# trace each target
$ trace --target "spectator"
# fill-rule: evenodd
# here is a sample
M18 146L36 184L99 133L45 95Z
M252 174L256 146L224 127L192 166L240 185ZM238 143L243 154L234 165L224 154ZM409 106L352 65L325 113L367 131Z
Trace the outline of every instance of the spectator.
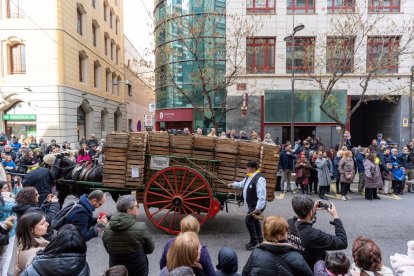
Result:
M10 144L11 148L12 146L13 152L17 153L22 145L23 144L19 143L17 138L14 138L12 143Z
M227 137L231 139L240 139L240 138L237 134L236 130L234 129L232 129Z
M91 134L91 138L87 141L87 144L89 148L93 145L91 144L95 144L97 147L99 144L98 139L97 139L95 134Z
M94 158L97 153L97 146L96 144L92 144L89 151L88 152L90 159L91 161Z
M348 271L350 267L350 262L345 253L341 252L332 252L330 253L329 253L325 260L321 260L316 263L314 269L314 275L317 276L343 276L348 275Z
M403 152L401 158L403 164L402 165L404 168L405 175L407 176L407 190L409 193L413 192L412 189L412 185L411 183L414 178L414 155L412 142L410 142L410 147L404 147Z
M341 192L341 198L345 201L351 199L347 194L350 188L350 186L354 178L355 174L354 161L352 158L352 152L349 150L343 152L343 156L340 161L338 168L339 172L340 172Z
M217 137L216 129L215 128L211 128L210 133L206 136L211 137Z
M22 216L19 220L16 230L16 234L18 241L19 247L17 257L16 276L21 275L21 272L29 266L39 250L42 250L50 243L42 237L47 233L49 223L47 222L45 217L42 213L38 212L31 212Z
M351 148L351 136L349 131L345 131L344 136L344 144L347 148L347 150L350 150Z
M379 149L378 143L376 139L373 139L370 146L368 148L371 153L376 153L378 152L380 148Z
M315 162L316 167L318 174L319 195L320 199L328 200L326 196L325 196L327 189L328 185L330 185L331 180L329 168L329 161L325 158L323 158L323 152L321 151L317 151L317 158Z
M396 161L395 163L392 163L393 168L392 169L393 180L392 181L392 186L395 194L403 195L403 187L405 179L405 174L403 170Z
M341 193L339 183L340 185L340 173L338 169L341 158L342 158L343 152L344 151L341 150L337 151L336 155L333 160L333 178L335 179L336 189L336 194L340 194Z
M28 148L32 150L38 148L39 148L39 144L37 143L35 138L32 138L32 139L29 145L28 144Z
M364 190L365 186L365 171L363 163L365 159L367 154L369 153L366 149L360 148L357 151L356 158L356 162L357 170L359 175L358 190L359 193L362 194Z
M0 222L0 248L2 251L2 253L0 257L0 269L1 275L7 276L8 271L10 264L12 256L12 252L7 252L8 247L11 246L11 250L15 249L14 248L14 243L9 240L10 237L9 234L13 227L15 223L14 223L16 218L14 216L10 216L5 220Z
M129 275L148 275L149 272L147 254L151 254L154 250L154 242L148 230L147 225L143 222L138 222L137 218L139 211L138 203L133 195L126 195L119 197L116 204L117 212L112 217L105 227L105 230L102 238L105 248L109 255L109 268L118 265L124 265L127 267Z
M82 136L80 140L79 141L79 145L82 147L83 144L87 144L88 141L85 136Z
M88 276L90 275L88 263L86 261L86 255L87 247L85 242L80 235L75 226L71 225L64 225L58 232L56 236L46 247L43 251L38 251L31 264L19 275L26 276L56 275L79 276Z
M118 265L114 266L105 271L104 276L128 276L128 272L127 268L123 265Z
M64 220L64 224L71 224L75 225L78 229L81 236L86 242L93 238L98 236L99 229L97 223L102 225L106 224L107 220L106 216L97 219L96 221L93 217L93 213L95 209L101 207L104 203L106 199L105 194L100 190L94 190L87 195L85 194L80 197L79 202L74 208L66 217Z
M275 144L272 139L270 134L268 133L266 133L264 137L263 143L266 144L271 145L275 145Z
M206 276L215 276L214 268L211 261L210 255L206 246L201 245L201 251L199 263L201 264L203 272ZM181 233L189 232L193 232L198 235L200 229L200 225L198 221L195 217L191 215L187 215L187 216L183 218L180 222L180 227ZM165 246L159 263L160 265L160 269L163 269L167 264L167 260L166 256L168 251L175 239L176 238L171 238L173 239L168 240Z
M17 160L16 159L16 151L15 153L10 145L5 145L4 148L4 152L6 155L10 155L11 156L13 161Z
M414 275L414 241L408 241L407 244L407 255L400 254L396 253L392 256L390 256L391 265L394 270L398 276L410 276Z
M372 240L365 237L359 236L354 240L352 250L352 255L355 262L351 265L350 274L353 275L369 275L369 276L373 275L390 276L394 275L391 269L383 265L381 251L377 244Z
M197 130L195 136L198 137L199 136L203 136L203 130L201 128L197 128Z
M310 172L309 184L310 190L309 194L312 195L312 189L314 193L317 194L318 184L318 173L316 163L315 163L317 159L317 153L312 151L310 151L310 156L309 160L312 168L313 168Z
M15 163L13 162L12 157L13 156L7 155L6 155L5 159L2 163L3 166L5 170L9 172L11 171L15 171L17 167Z
M0 132L0 151L1 153L4 149L4 146L7 145L7 136L2 132Z
M52 193L53 177L50 170L47 168L40 167L34 170L33 170L26 174L24 178L22 183L24 188L25 187L34 187L37 191L39 194L39 203L42 204L45 199L46 199L48 195Z
M215 273L216 276L241 276L241 275L237 273L238 269L238 261L236 253L232 248L226 247L222 247L219 252L218 257L218 265L215 267L218 269Z
M191 135L191 133L189 129L190 128L184 128L183 130L183 134L186 135Z
M245 266L244 265L242 276L288 275L291 276L299 275L304 276L309 275L313 275L312 271L307 264L300 252L287 242L289 226L287 222L284 218L274 216L270 216L265 219L263 226L263 229L265 241L253 250Z
M53 139L51 140L51 144L47 146L46 151L44 153L45 155L48 154L52 153L54 148L55 148L57 144L56 145L56 141L57 140Z
M281 152L279 162L279 168L283 169L282 170L282 173L281 186L283 190L282 193L290 192L292 191L291 186L291 175L293 168L293 164L295 157L291 149L291 145L289 145Z
M193 232L184 232L177 236L168 251L166 259L167 259L167 265L161 270L160 276L173 275L173 271L176 269L184 270L188 272L190 268L195 276L201 276L205 274L202 271L201 265L199 263L200 254L201 247L199 241L198 235ZM188 274L175 274L178 275L190 275Z
M382 179L384 184L383 187L383 193L386 194L392 194L391 191L393 177L392 170L392 166L389 162L387 165L388 171L382 171L381 176L382 174Z
M261 140L258 136L257 132L253 131L251 135L251 139L249 139L253 142L260 143L261 141Z
M83 148L79 149L77 160L77 164L82 164L82 163L90 161L91 159L90 154L89 156L88 151Z
M104 154L102 152L102 147L100 146L99 145L96 149L96 153L94 157L95 163L95 164L102 165L104 162Z
M377 194L377 189L383 187L383 183L382 181L381 174L379 166L375 164L375 154L370 153L367 158L363 161L365 174L365 199L369 200L376 199L380 199Z
M310 170L312 170L313 169L310 163L305 157L304 152L300 153L299 158L296 162L296 177L301 187L302 193L303 194L309 194L309 184Z
M348 245L346 232L337 213L336 208L332 203L329 208L325 210L335 219L331 223L335 228L335 235L331 235L313 227L313 221L316 217L317 210L322 210L318 207L320 201L315 203L312 198L305 196L295 196L292 200L292 206L297 217L288 220L290 233L288 239L290 243L303 252L305 260L306 260L309 266L313 268L316 262L320 260L325 260L327 254L326 250L341 250L346 249Z
M247 133L244 131L240 131L240 135L239 139L242 140L249 140L247 136Z

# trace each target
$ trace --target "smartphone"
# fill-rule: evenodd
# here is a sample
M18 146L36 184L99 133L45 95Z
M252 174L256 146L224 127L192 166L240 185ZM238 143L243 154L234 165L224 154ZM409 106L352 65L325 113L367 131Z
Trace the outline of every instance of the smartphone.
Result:
M319 208L327 210L332 208L332 204L324 201L318 201L317 206Z

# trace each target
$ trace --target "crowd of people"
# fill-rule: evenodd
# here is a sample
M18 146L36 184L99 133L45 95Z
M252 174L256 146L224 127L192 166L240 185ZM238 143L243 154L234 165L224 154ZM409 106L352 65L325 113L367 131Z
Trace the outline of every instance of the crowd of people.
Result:
M303 194L318 194L321 199L328 200L326 193L335 193L341 196L342 200L351 200L349 193L353 193L350 187L358 174L358 193L364 194L366 200L381 199L379 194L396 194L401 195L405 192L414 193L412 185L414 177L414 139L398 151L397 144L390 139L382 140L381 134L367 147L351 147L351 135L346 131L345 136L345 144L341 149L334 147L325 148L319 139L306 138L303 142L299 140L292 146L289 141L282 145L279 162L280 186L282 193L293 193L298 186ZM336 185L335 191L331 191L330 186L333 181ZM296 181L292 183L292 175L295 171Z

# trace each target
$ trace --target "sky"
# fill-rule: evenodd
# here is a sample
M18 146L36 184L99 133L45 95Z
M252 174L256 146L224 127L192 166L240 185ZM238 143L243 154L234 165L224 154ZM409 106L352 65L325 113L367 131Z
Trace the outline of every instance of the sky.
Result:
M154 43L153 40L153 20L152 13L154 9L154 0L123 0L124 10L124 33L133 44L140 54L144 56L148 54L153 48ZM147 59L153 59L152 55Z

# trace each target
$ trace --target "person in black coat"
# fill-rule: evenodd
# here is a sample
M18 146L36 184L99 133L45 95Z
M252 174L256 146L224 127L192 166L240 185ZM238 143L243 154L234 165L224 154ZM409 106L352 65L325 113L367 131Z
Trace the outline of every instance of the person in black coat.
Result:
M303 252L303 254L309 266L313 268L316 262L320 260L325 260L327 252L327 250L342 250L347 248L348 246L346 233L341 221L338 216L335 206L333 204L324 202L322 202L329 205L325 208L319 204L323 201L318 201L315 203L311 197L305 196L295 196L292 200L292 206L297 217L288 220L289 226L289 234L288 239L290 243ZM335 235L331 235L313 227L313 224L316 219L316 210L325 210L331 214L334 219L331 223L335 228Z
M32 263L19 275L24 276L56 275L64 276L89 276L90 272L88 264L86 261L86 254L87 248L86 243L82 238L74 225L64 225L59 231L56 236L43 251L37 252L37 256L33 259Z
M287 242L289 227L287 222L284 218L275 216L270 216L265 219L263 226L263 229L265 241L253 250L246 264L243 269L242 276L263 276L272 275L294 276L299 275L304 276L313 275L312 271L307 264L300 252Z
M25 176L22 182L23 187L28 187L30 186L35 188L39 194L39 203L43 203L47 196L52 193L52 190L53 178L49 169L40 167L40 168L34 170L25 175Z

